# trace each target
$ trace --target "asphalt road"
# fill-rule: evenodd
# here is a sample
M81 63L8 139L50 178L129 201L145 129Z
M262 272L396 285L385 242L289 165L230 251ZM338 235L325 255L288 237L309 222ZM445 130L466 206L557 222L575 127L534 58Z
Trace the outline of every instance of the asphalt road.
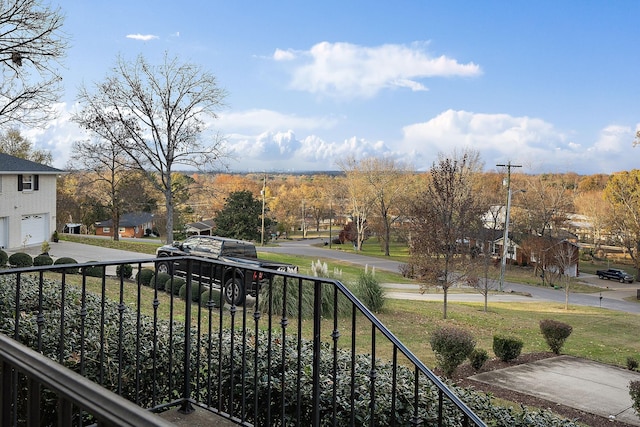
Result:
M322 239L309 239L305 240L280 240L276 242L277 246L258 247L259 251L270 252L338 260L398 273L402 263L393 260L360 255L349 251L330 250L328 246L318 246L326 241ZM595 276L583 274L580 279L594 286L600 287L602 291L591 294L579 293L569 293L569 304L604 308L614 310L631 313L640 313L640 302L627 301L623 298L636 297L640 283L624 284L599 279ZM565 292L561 289L546 288L512 283L505 283L503 293L497 293L489 295L489 302L520 301L545 301L565 303ZM415 293L419 288L415 285L411 286L403 285L385 284L389 289L388 293L390 297L404 299L442 300L442 293L428 294ZM479 294L467 293L461 294L449 293L449 301L482 301L483 296Z

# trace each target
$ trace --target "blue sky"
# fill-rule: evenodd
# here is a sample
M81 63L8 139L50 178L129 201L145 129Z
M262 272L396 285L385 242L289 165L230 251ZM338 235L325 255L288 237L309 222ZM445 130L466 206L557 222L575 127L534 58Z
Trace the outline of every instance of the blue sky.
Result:
M335 161L346 156L391 156L420 170L427 170L439 154L467 148L478 150L488 171L507 161L523 165L523 173L551 172L606 173L637 168L640 149L632 147L635 133L640 127L640 34L638 1L384 1L185 1L181 2L64 0L59 3L66 16L65 29L71 42L63 73L66 94L59 106L61 117L46 128L22 131L38 146L53 150L55 167L65 167L74 141L87 138L69 119L80 86L102 81L118 55L133 60L139 54L157 63L165 52L202 66L214 74L227 93L226 106L212 125L225 136L229 149L236 155L227 162L231 171L283 171L338 170Z

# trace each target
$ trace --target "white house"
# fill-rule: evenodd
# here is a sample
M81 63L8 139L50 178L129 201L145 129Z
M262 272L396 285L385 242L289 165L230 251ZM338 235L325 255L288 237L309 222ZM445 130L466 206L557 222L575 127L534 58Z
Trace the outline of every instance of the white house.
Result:
M57 176L64 172L49 166L5 154L0 152L0 248L15 249L25 246L40 244L45 241L49 241L56 226L56 188Z

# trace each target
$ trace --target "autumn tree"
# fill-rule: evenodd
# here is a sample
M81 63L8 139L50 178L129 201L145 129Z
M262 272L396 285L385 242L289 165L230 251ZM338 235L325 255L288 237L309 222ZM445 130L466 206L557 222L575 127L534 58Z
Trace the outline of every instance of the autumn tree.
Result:
M569 218L569 213L573 212L573 204L574 188L578 186L572 181L568 181L559 176L554 176L546 174L542 174L537 176L525 178L521 175L514 175L515 188L519 190L526 190L526 193L519 195L519 201L523 209L515 209L510 213L514 220L514 229L525 234L532 234L540 236L545 236L565 227ZM516 189L511 194L515 194Z
M590 236L581 236L593 244L595 252L598 253L603 237L607 234L608 220L610 216L610 204L605 199L602 191L595 191L590 191L582 192L575 197L574 202L578 213L584 215L590 226Z
M448 289L457 281L465 277L466 261L472 256L472 246L469 239L482 227L481 218L484 210L474 191L474 176L479 173L482 167L478 153L474 151L465 151L461 153L454 153L450 158L440 154L438 161L433 164L430 171L431 179L426 189L417 195L410 211L411 231L410 251L411 263L420 274L423 282L421 286L423 290L433 284L437 284L442 287L444 294L443 318L447 318Z
M241 191L232 193L227 197L225 206L214 218L216 226L216 233L220 236L255 241L261 238L261 215L262 205L261 200L256 199L250 191ZM265 219L265 228L270 226L268 219Z
M215 76L196 65L182 62L176 57L170 57L167 53L159 66L151 65L142 55L134 62L127 62L121 57L117 58L116 64L104 81L95 85L92 92L82 86L78 98L82 109L73 118L84 128L105 140L116 141L121 150L128 155L156 188L164 194L166 213L166 241L173 241L174 219L174 188L172 180L176 166L180 165L201 169L211 168L218 164L226 157L221 136L210 132L206 118L217 118L216 111L222 107L226 92L218 86Z
M609 202L612 209L610 211L609 222L612 233L616 236L621 245L626 249L632 259L637 272L637 277L640 277L640 260L639 256L640 242L640 170L634 169L635 170L620 172L615 174L610 178L604 191L605 199Z
M55 116L55 103L58 99L62 89L60 68L68 46L67 37L62 30L64 16L59 8L54 8L38 0L9 0L0 2L0 61L2 65L2 78L0 82L0 127L10 123L19 123L29 126L41 126Z
M391 158L384 158L370 157L362 160L354 166L360 173L365 184L364 190L370 194L372 205L372 211L378 219L381 231L380 236L383 246L384 255L389 256L392 225L401 218L401 211L398 205L405 195L412 174L408 167L397 162Z
M0 153L6 154L38 163L48 165L52 165L52 155L50 151L35 148L29 140L22 136L18 129L10 129L4 133L0 133Z
M363 243L368 236L370 222L369 217L374 207L374 198L368 187L365 174L359 169L359 163L354 156L338 161L338 165L345 175L344 179L346 199L346 205L351 217L355 231L355 237L354 246L356 250L361 251Z

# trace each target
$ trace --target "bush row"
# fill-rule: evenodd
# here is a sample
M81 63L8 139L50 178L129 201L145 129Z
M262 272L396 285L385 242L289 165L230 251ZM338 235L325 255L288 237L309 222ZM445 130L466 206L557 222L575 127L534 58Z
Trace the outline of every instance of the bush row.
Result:
M472 334L464 329L453 326L441 326L433 331L430 337L430 345L435 353L437 365L443 372L446 377L451 377L459 365L468 359L472 367L476 370L480 370L489 357L486 350L475 348L476 343ZM562 347L572 331L572 327L565 323L550 319L540 320L540 330L550 348L555 354L559 354ZM508 336L496 335L493 338L493 351L496 357L504 362L511 362L520 356L524 343L520 338Z
M153 269L143 268L138 273L137 278L142 285L151 287L175 295L184 300L187 300L187 288L185 279L181 277L175 276L160 272L156 273ZM191 298L192 302L197 302L206 305L212 302L214 307L219 307L225 302L219 289L211 289L207 286L201 286L199 282L192 281Z
M76 371L80 370L79 348L85 350L82 368L85 376L113 391L120 389L120 394L144 407L151 407L159 396L178 397L183 389L183 368L180 363L161 362L184 360L185 331L182 322L155 321L146 315L139 317L135 311L111 301L104 302L98 295L87 294L84 305L76 303L82 298L81 290L72 286L65 287L66 297L62 298L59 282L45 281L40 298L37 281L25 278L21 283L21 318L19 339L27 345L41 345L43 354L57 360L61 343L65 365ZM313 342L306 340L283 340L271 336L268 331L247 332L247 339L238 339L238 331L225 330L201 337L192 331L190 360L211 362L190 365L193 390L201 401L223 402L221 410L230 413L239 413L241 403L247 414L257 413L253 425L266 425L274 414L282 414L290 423L300 417L300 424L311 424L313 365ZM366 354L352 356L351 352L340 349L334 352L326 349L320 353L318 377L323 384L335 384L335 396L333 386L321 387L317 405L322 415L322 425L329 425L334 421L339 425L352 424L352 415L356 426L371 424L374 418L377 425L390 425L394 416L397 425L409 425L416 415L428 425L434 424L441 414L445 426L460 426L463 422L461 415L451 404L445 404L443 413L438 415L439 392L423 379L416 387L414 370L375 359L376 404L372 404L368 390L371 382L372 357ZM577 423L559 418L548 411L501 407L494 403L491 396L451 385L452 390L482 419L494 426L528 426L532 425L576 427ZM0 331L13 336L15 310L15 281L0 277ZM418 386L422 404L420 408L414 408L414 394ZM55 413L55 401L45 402L53 418ZM64 321L65 339L59 340L61 317ZM396 394L395 414L391 412L391 392ZM237 397L242 392L242 399L222 399L233 391ZM354 401L351 397L352 382L358 395ZM208 387L204 385L206 377L215 383ZM238 384L251 385L238 391ZM120 334L120 330L140 332ZM243 359L244 353L253 355ZM335 421L331 415L335 407ZM104 306L105 316L100 315Z
M16 252L9 256L5 251L0 250L0 268L7 266L21 268L35 266L61 265L70 264L78 264L76 260L70 257L61 257L55 260L45 252L34 257L24 252ZM116 275L127 279L132 277L134 267L130 264L123 264L116 267ZM85 268L84 272L87 276L96 277L102 277L104 267L98 266L90 266ZM79 274L79 268L69 267L64 269L66 274ZM93 263L98 261L89 261Z

